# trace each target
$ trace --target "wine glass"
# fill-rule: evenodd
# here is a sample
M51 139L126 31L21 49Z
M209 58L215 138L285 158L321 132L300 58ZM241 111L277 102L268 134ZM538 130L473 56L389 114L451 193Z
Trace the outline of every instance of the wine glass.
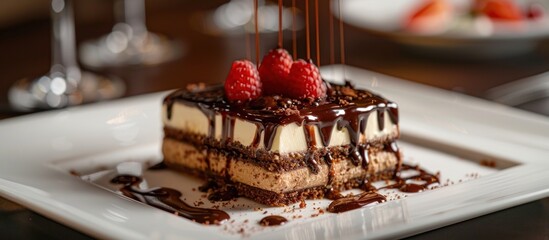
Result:
M86 42L82 44L79 50L80 61L86 66L92 68L98 68L137 65L154 65L172 60L182 55L182 47L180 43L171 40L161 35L153 33L148 31L145 22L145 4L144 0L114 0L115 17L117 22L113 27L110 33L97 39Z
M72 0L51 0L51 6L52 28L52 61L49 73L34 80L22 79L15 82L8 92L8 96L11 106L17 110L26 111L37 109L47 109L58 108L101 100L110 99L122 96L125 91L125 84L118 78L104 76L81 70L76 61L74 24Z

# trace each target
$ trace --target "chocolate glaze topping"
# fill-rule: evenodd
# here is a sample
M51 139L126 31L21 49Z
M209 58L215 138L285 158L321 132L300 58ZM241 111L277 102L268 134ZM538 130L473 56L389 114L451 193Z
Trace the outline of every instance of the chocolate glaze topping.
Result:
M193 207L180 200L181 193L174 189L161 187L144 190L139 188L138 185L143 181L140 177L129 175L119 175L112 179L111 182L117 184L122 184L123 186L120 190L123 195L132 199L174 214L203 224L218 224L226 220L230 219L230 217L226 212L215 209L209 209Z
M261 134L264 133L263 143L267 151L271 149L276 131L279 126L291 123L295 123L304 127L306 139L309 149L309 155L306 159L307 165L313 173L318 173L320 163L311 158L310 153L315 150L317 144L314 132L314 127L318 127L321 142L323 146L328 146L331 138L331 134L334 128L340 130L346 128L350 135L351 143L350 155L353 163L357 166L361 164L366 169L368 165L368 154L369 144L360 140L361 133L365 132L367 117L372 113L377 114L379 128L384 129L385 111L393 123L398 123L398 109L396 104L365 90L354 89L348 81L345 85L328 84L327 96L322 99L307 98L303 99L293 99L282 96L263 96L254 100L243 102L230 102L224 98L224 86L217 86L178 90L167 96L163 101L167 105L168 119L172 115L171 110L175 101L199 108L209 118L209 137L213 139L215 131L215 112L219 113L222 117L222 141L228 141L234 138L234 125L236 117L255 123L258 128L251 146L258 147L260 142ZM388 148L394 152L398 152L396 144ZM326 157L327 162L331 159L330 155Z

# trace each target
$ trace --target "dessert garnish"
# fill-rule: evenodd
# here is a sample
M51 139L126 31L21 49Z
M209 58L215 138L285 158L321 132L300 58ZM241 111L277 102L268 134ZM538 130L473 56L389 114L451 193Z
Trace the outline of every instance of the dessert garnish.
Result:
M268 52L264 57L259 67L259 73L264 89L264 93L267 95L274 95L283 94L288 87L283 84L287 78L290 72L290 68L292 67L293 59L285 49L280 48L276 48Z
M307 61L300 59L294 62L286 50L277 48L270 51L264 58L258 70L255 69L252 62L245 60L239 60L234 62L225 82L225 91L226 95L229 100L238 100L243 101L256 99L263 93L266 95L277 95L294 99L316 98L322 98L326 96L326 91L327 85L322 79L318 67L311 61Z
M259 77L259 74L254 64L247 60L237 60L239 61L234 61L227 77L225 81L225 93L228 100L235 101L246 101L257 98L261 96L262 90L262 83Z
M322 79L319 71L318 67L311 62L312 61L307 62L303 60L298 60L293 63L289 73L287 85L288 87L286 95L292 98L296 98L300 99L309 97L312 98L322 98L326 96L326 85Z

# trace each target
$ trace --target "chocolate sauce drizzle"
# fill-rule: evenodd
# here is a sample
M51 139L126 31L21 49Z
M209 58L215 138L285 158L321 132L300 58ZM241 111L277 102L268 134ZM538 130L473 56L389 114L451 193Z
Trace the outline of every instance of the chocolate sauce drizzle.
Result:
M328 206L327 211L334 213L338 213L360 208L374 202L385 202L387 198L376 192L380 189L397 189L402 192L409 193L417 193L426 190L431 184L440 183L439 178L436 174L432 174L423 169L418 166L414 166L406 164L402 164L401 168L396 171L393 179L395 183L379 188L374 187L370 182L365 182L359 187L366 192L356 195L344 196L338 191L330 190L326 192L325 197L334 201ZM408 170L415 170L417 173L407 177L401 177L402 173ZM411 180L420 181L424 183L410 183Z
M285 218L281 216L276 215L273 215L265 217L259 221L259 224L263 226L274 226L281 225L285 224L288 220Z
M375 202L381 203L386 201L386 197L376 192L381 189L397 189L402 192L409 193L414 193L421 192L428 189L433 183L441 183L437 174L432 174L417 166L406 164L402 164L395 172L393 179L394 183L378 188L374 187L369 181L364 181L360 187L365 192L355 195L344 196L338 191L331 189L326 190L324 197L328 199L335 200L328 206L327 211L334 213L339 213L348 211L363 207ZM197 208L189 205L180 200L181 194L179 191L168 188L156 188L145 190L139 189L138 186L143 180L139 177L128 175L119 175L111 180L112 183L124 185L120 190L123 195L130 198L160 209L192 220L200 223L211 224L218 224L225 220L230 219L229 215L224 211L213 209ZM198 189L203 192L208 192L208 199L211 201L227 201L239 197L238 192L234 186L230 185L219 186L214 180L210 179L202 186ZM261 219L259 223L264 226L272 226L284 224L288 220L280 216L273 215ZM165 169L166 165L163 161L150 167L150 170ZM406 177L402 176L403 172L411 170L417 172ZM396 148L396 144L389 144L388 148ZM334 173L329 173L328 176L330 177ZM414 184L409 181L416 181Z
M118 184L122 184L123 186L120 190L123 195L135 200L157 208L191 220L203 224L219 224L224 221L230 219L230 217L226 212L219 210L193 207L180 200L182 194L178 191L174 189L161 187L144 190L139 188L138 185L143 181L140 177L129 175L119 175L112 179L110 183Z
M410 193L414 193L421 192L428 189L428 187L435 183L441 183L437 174L432 174L423 169L418 166L414 166L406 164L402 164L402 166L395 173L394 178L393 176L394 183L385 186L378 189L372 186L370 182L364 182L360 188L365 191L376 191L380 189L397 189L402 192ZM412 170L417 172L416 173L406 177L402 177L403 172L408 170ZM411 181L417 181L415 182L409 182Z
M257 129L251 146L258 148L263 134L263 144L266 150L271 150L276 132L279 126L291 123L295 123L304 127L305 134L308 150L306 161L307 165L313 173L318 173L320 162L313 159L312 153L319 144L315 135L315 128L319 129L320 140L323 147L329 145L334 127L338 130L346 129L350 135L351 147L349 154L353 163L357 166L361 165L366 169L368 165L368 154L369 144L361 138L366 128L366 122L371 113L377 114L378 120L378 126L381 131L384 127L386 113L393 123L398 123L398 109L396 104L368 91L355 89L348 82L344 85L328 84L327 97L322 99L293 99L282 96L263 96L258 99L245 102L229 102L225 99L223 86L214 86L193 91L181 90L174 92L165 98L163 102L167 105L168 113L170 119L172 106L176 101L185 104L196 107L202 111L209 120L209 138L214 139L215 130L215 113L219 113L222 118L222 138L223 142L234 140L234 130L235 118L241 118L256 124ZM392 144L387 150L398 153L397 144ZM320 156L325 159L331 160L331 156Z
M382 195L375 192L365 192L360 194L346 197L338 198L340 199L335 200L328 206L327 211L334 213L339 213L349 211L355 209L360 208L369 204L376 202L380 203L386 201L386 198Z
M439 178L436 174L432 174L423 169L418 166L414 166L406 164L402 164L401 168L397 171L393 180L395 180L395 183L381 188L392 189L397 189L403 192L412 193L420 192L428 189L429 185L436 183L440 183ZM402 177L402 172L407 170L413 170L418 173L407 177ZM423 183L411 183L408 181L413 181L415 180Z

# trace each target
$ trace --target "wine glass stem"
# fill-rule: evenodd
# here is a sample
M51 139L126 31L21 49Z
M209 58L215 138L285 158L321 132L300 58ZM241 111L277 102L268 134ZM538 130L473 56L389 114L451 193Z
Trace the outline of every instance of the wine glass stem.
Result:
M72 3L72 0L52 0L51 3L52 27L52 61L51 72L61 72L68 77L75 77L72 79L76 80L79 78L80 72L76 59L76 52L74 26Z
M118 8L117 12L117 16L118 22L123 22L130 26L133 32L134 36L142 36L147 33L146 21L145 16L145 0L118 0L117 7Z

